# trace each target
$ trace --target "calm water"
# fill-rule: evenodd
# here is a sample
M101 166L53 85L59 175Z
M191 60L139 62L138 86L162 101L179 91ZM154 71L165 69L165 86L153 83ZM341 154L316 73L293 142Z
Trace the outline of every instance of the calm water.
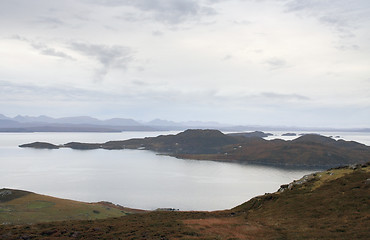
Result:
M269 167L253 166L205 161L183 160L165 156L161 156L149 151L131 150L99 150L82 151L69 149L49 150L23 149L16 147L20 144L38 141L46 141L56 144L60 144L72 141L93 142L104 142L110 140L121 140L135 137L156 136L160 134L168 134L172 132L128 132L124 133L0 133L0 187L23 189L58 197L91 202L105 200L129 207L145 209L153 209L165 207L178 208L182 210L207 210L228 209L242 203L255 196L276 191L281 184L288 183L310 172L306 170L285 170ZM365 142L370 140L368 136L363 135ZM331 135L342 135L339 133Z

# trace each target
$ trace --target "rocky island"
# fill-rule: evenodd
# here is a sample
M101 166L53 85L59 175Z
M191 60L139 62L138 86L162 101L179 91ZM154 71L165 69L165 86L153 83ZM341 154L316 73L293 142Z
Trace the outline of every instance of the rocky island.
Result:
M353 141L337 140L327 137L315 134L307 134L290 141L278 139L272 140L266 140L260 137L256 137L255 133L251 134L241 133L225 134L217 130L188 130L174 135L161 135L157 137L150 137L133 139L118 141L110 141L103 143L86 143L72 142L61 145L54 145L47 143L37 142L28 144L20 145L20 147L44 148L48 149L69 148L80 150L105 149L110 150L135 149L149 150L183 159L212 160L217 161L234 162L246 164L260 164L284 167L313 168L335 167L341 165L348 165L358 163L366 163L370 158L370 147Z
M295 133L286 133L282 134L282 136L297 136L297 134Z

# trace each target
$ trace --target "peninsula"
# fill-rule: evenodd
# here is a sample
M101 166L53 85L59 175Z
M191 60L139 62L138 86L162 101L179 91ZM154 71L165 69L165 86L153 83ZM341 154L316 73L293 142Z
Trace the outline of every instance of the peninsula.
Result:
M80 150L102 149L113 150L132 149L149 150L183 159L190 159L234 162L246 164L259 164L283 167L316 168L336 167L342 165L347 165L367 162L370 157L370 147L360 143L352 141L338 140L332 138L314 134L307 134L290 141L285 141L280 139L270 140L266 140L259 136L268 136L268 134L258 132L225 134L217 130L197 130L189 130L173 135L161 135L157 137L151 137L141 138L118 141L110 141L103 143L88 143L72 142L60 145L54 145L49 143L37 142L20 145L20 147L43 148L47 149L70 148Z

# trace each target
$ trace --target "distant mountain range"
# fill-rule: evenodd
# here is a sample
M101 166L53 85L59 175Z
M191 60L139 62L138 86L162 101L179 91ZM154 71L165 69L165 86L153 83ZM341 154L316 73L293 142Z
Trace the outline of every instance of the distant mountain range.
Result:
M147 122L141 122L127 118L114 118L105 120L101 120L88 116L67 117L59 118L54 118L43 115L37 117L31 116L23 116L19 115L13 118L0 114L0 132L110 132L133 131L155 131L178 130L184 130L188 128L220 128L231 127L231 125L222 124L215 122L203 122L199 121L179 122L157 119Z
M270 131L345 131L370 132L370 128L333 129L323 128L315 128L276 126L244 125L237 126L229 124L224 124L213 121L204 122L202 121L191 121L177 122L161 119L157 119L147 122L138 121L130 118L115 118L104 120L102 120L88 116L83 116L56 118L43 115L35 117L33 116L25 116L19 115L13 118L0 114L0 132L110 132L133 131L168 131L173 130L180 131L188 129L217 129L226 132L257 131L259 130Z

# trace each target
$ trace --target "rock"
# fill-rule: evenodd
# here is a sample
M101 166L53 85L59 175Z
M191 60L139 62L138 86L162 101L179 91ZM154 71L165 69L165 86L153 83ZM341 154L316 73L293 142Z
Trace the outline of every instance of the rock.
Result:
M352 164L354 165L350 165L349 168L353 170L355 170L360 168L363 166L360 164Z
M283 192L288 189L289 185L290 184L283 184L285 185L281 185L278 191L279 192Z
M367 184L365 185L370 184L370 179L368 179L370 178L366 179L365 184Z
M10 190L0 190L0 197L7 196L7 195L11 195L12 193L12 191Z

